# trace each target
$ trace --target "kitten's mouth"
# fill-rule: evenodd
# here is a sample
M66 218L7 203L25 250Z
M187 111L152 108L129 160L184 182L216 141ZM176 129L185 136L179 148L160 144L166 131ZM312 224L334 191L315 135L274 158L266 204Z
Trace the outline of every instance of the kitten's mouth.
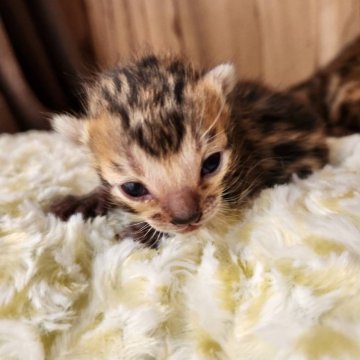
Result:
M200 228L201 226L201 224L188 224L190 225L186 225L186 226L179 229L177 229L177 232L185 234L185 233L189 233L194 231Z
M210 210L209 208L206 212L206 215L202 217L200 222L192 223L185 225L178 226L174 231L174 232L182 234L188 234L196 231L201 228L205 226L206 227L209 221L216 213L217 212L213 210L217 208L215 203Z
M161 232L173 234L188 234L193 233L202 228L207 226L210 219L212 219L217 212L217 202L213 202L210 207L209 207L202 212L202 216L198 219L194 223L174 225L173 223L169 222L152 221L148 221L149 224L158 231ZM154 217L150 219L154 221Z

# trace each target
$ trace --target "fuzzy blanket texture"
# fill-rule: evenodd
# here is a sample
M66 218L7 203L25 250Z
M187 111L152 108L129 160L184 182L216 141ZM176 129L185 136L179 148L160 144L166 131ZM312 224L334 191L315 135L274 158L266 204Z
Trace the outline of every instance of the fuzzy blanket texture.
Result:
M164 359L179 360L202 359L360 359L360 135L330 140L332 163L305 180L294 178L292 183L263 191L241 221L220 237L203 230L195 235L164 240L158 250L145 248L130 239L117 240L116 235L127 220L124 214L118 212L86 222L77 214L66 223L45 212L52 199L70 193L86 193L97 184L96 176L89 166L87 155L53 133L30 132L13 136L1 135L0 141L0 359L77 359Z

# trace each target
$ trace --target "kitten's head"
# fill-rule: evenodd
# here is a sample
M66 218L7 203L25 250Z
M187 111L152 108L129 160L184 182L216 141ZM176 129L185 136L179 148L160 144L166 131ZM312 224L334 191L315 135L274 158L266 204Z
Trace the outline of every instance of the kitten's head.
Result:
M157 230L165 232L190 232L209 222L214 215L223 209L224 178L231 163L231 151L228 140L230 114L226 98L235 85L235 76L233 66L226 64L220 65L206 73L200 74L189 65L179 60L167 58L146 57L124 68L117 68L101 76L89 90L89 109L86 119L80 120L65 116L57 116L54 120L54 126L56 130L87 146L92 153L96 169L104 182L108 185L114 202L124 205L141 220L146 221Z

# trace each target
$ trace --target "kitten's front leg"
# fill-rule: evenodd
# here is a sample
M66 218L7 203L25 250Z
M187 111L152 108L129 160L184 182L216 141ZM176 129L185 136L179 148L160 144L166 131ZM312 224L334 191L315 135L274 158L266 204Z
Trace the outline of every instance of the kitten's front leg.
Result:
M151 227L150 225L145 222L140 222L138 223L132 223L125 227L122 232L117 237L121 238L129 237L138 242L140 242L149 247L153 248L157 248L159 242L162 237L166 237L169 236L165 233L160 232Z
M56 201L50 206L49 211L64 221L68 220L73 214L81 213L84 219L93 218L97 216L106 215L109 210L115 207L115 205L111 203L109 193L104 186L99 186L89 193L81 196L69 195ZM156 248L160 239L168 234L157 231L145 222L140 222L138 223L132 223L125 227L121 233L116 236L120 239L130 237L136 241L140 242L149 247Z
M49 211L64 221L70 218L73 214L77 213L81 213L84 219L93 218L97 216L106 215L109 210L113 207L111 204L109 194L107 190L104 186L100 185L89 193L81 196L69 195L63 198L56 201L50 206Z

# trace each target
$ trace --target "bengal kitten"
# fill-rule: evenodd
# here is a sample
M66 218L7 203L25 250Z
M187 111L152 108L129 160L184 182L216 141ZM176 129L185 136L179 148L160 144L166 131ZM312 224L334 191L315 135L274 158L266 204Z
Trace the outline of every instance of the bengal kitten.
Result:
M359 57L353 71L344 64L340 65L341 59L356 59L342 55L310 80L287 93L281 93L256 82L238 82L232 65L222 64L206 72L199 71L186 61L173 57L146 56L124 67L118 67L100 75L88 89L87 115L82 119L56 115L52 123L57 131L88 147L102 184L90 194L83 196L69 196L54 203L50 210L64 220L79 211L87 218L106 214L110 208L119 207L134 215L136 222L126 230L144 243L164 233L191 233L202 227L216 227L224 219L237 215L255 194L262 189L289 181L293 173L305 177L328 161L328 149L326 143L326 129L333 135L342 125L335 118L337 111L351 115L351 130L357 130L353 125L359 124L359 112L353 111L358 106L353 89L356 79L350 80L349 75L359 75ZM328 89L324 99L319 87ZM343 71L330 73L334 67ZM347 99L342 93L352 95ZM348 129L347 119L343 125ZM338 85L335 92L333 82Z

